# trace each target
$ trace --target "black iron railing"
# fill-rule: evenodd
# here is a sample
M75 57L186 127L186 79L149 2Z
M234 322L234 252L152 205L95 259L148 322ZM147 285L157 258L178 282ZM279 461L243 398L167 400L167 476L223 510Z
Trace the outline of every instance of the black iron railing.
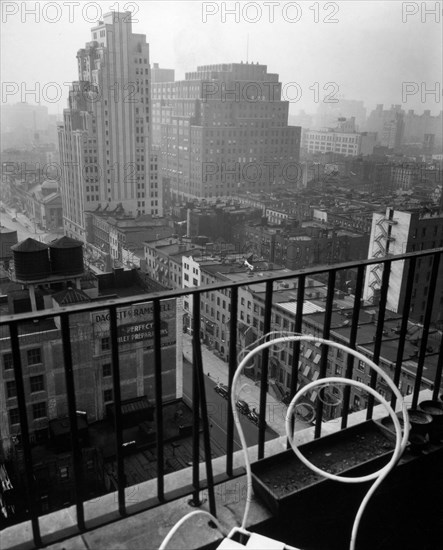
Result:
M297 280L296 313L294 317L295 333L302 333L303 309L307 277L327 276L327 288L322 335L327 340L330 336L336 275L341 270L356 269L356 277L351 326L348 344L352 349L356 349L358 338L358 321L361 308L365 273L368 267L375 264L383 264L375 343L373 353L373 361L378 363L380 356L392 264L403 261L408 268L401 326L398 335L398 350L393 381L398 385L401 373L413 284L418 260L432 257L432 266L414 383L412 407L416 407L421 386L432 311L442 305L438 302L434 304L435 293L443 248L427 251L297 271L270 277L256 277L238 282L229 282L197 288L189 288L88 303L59 309L37 311L30 314L7 315L0 319L0 329L5 343L5 330L9 332L9 343L12 354L20 422L20 442L24 458L28 508L35 545L42 546L36 495L36 483L33 472L31 443L22 365L20 351L20 327L26 323L58 318L60 322L74 473L75 501L79 532L89 529L84 512L85 492L77 420L76 393L72 355L70 322L74 315L109 310L109 319L114 405L115 451L117 468L118 510L121 516L128 514L125 496L125 474L124 470L122 404L117 315L119 308L152 302L154 326L154 395L156 411L160 411L162 407L161 301L192 295L193 311L193 459L192 501L195 506L200 504L200 494L205 485L208 489L210 512L216 515L211 453L211 445L205 389L200 332L200 306L202 293L224 290L229 294L230 304L229 351L228 380L230 386L237 363L238 335L238 291L242 286L251 288L255 284L265 284L264 335L270 332L275 285L276 281ZM257 442L259 457L264 457L269 354L267 349L262 353L259 417ZM165 493L164 481L165 475L163 446L164 428L162 414L156 414L157 480L156 506L173 497ZM229 409L227 417L226 456L226 476L233 476L234 426L232 413ZM297 390L297 378L300 355L300 342L295 342L292 347L292 366L290 396L294 396ZM432 382L434 399L438 398L441 385L443 361L443 346L440 346L436 371ZM350 409L350 395L348 386L344 391L341 427L346 428ZM206 470L206 483L201 482L199 470L200 436L203 442ZM321 436L322 401L318 399L315 429L315 437ZM327 348L322 347L319 378L326 376L328 356ZM345 376L352 379L354 366L352 357L348 357ZM366 417L371 418L373 413L373 399L369 399ZM371 386L375 388L377 378L372 375Z

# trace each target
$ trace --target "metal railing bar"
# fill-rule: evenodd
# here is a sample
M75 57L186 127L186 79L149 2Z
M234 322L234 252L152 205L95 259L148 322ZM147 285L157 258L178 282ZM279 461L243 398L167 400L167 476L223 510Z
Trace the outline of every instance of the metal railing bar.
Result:
M159 299L155 299L153 302L154 340L154 357L155 389L156 419L156 438L157 460L157 494L160 501L164 501L164 451L163 442L164 438L163 433L163 401L162 378L161 330L161 304Z
M73 368L70 329L70 321L68 312L60 315L61 321L62 342L64 362L65 378L66 390L68 406L68 413L70 424L72 455L74 479L75 506L76 504L77 522L78 527L81 532L86 530L84 515L83 498L84 492L82 455L79 442L78 431L76 407L76 401Z
M230 396L233 378L237 365L237 323L238 301L238 288L234 287L231 291L230 330L229 363L228 380L229 394ZM227 442L226 471L229 476L233 476L233 463L234 441L234 421L231 407L227 406Z
M302 329L305 286L306 279L305 275L300 275L298 279L297 294L297 307L294 325L294 332L301 335ZM300 349L300 341L294 341L292 351L291 377L290 396L290 401L294 397L297 391L298 384L298 380ZM294 428L295 417L291 418L292 426L292 432ZM287 448L290 449L290 444L288 440L287 444Z
M200 493L199 467L199 435L200 421L199 417L200 409L200 396L197 369L197 356L195 344L195 339L200 337L200 293L193 294L193 344L192 389L193 423L193 435L192 446L193 452L192 475L192 482L194 490L191 502L193 506L201 506Z
M384 265L382 277L380 297L378 308L378 314L374 348L372 358L374 363L378 364L382 345L384 324L386 309L388 291L391 268L391 261L387 261ZM368 420L372 418L374 403L374 397L372 394L368 396L368 404L366 418ZM370 387L375 389L377 381L377 373L372 370L370 382Z
M210 438L208 412L207 407L205 385L201 347L200 337L200 333L197 334L194 332L193 340L195 352L195 357L196 361L194 367L197 374L197 378L201 416L201 419L203 431L203 441L205 456L206 475L208 488L209 509L211 514L216 515L216 510L214 488L214 481L212 467L212 460ZM194 301L196 296L201 296L199 295L194 295Z
M363 290L363 286L365 271L365 266L362 265L358 267L354 302L351 325L349 340L349 347L352 349L356 349L356 343L358 328L358 324L361 307L361 298ZM342 421L341 426L342 429L346 428L348 419L350 400L350 386L346 385L344 389L343 396ZM353 375L354 357L348 353L345 377L352 379Z
M323 329L323 333L322 337L329 340L332 314L336 275L336 269L330 269L328 279L327 295ZM314 432L314 437L319 438L321 434L321 429L323 410L323 403L321 399L317 399L316 416ZM319 374L320 379L325 377L327 372L328 351L328 347L322 344Z
M405 297L402 310L403 308L402 318L399 336L399 339L393 382L398 387L400 381L403 358L409 319L409 314L413 287L416 264L416 257L409 259L407 280L405 292ZM395 410L396 399L395 394L392 392L391 401L391 405Z
M412 401L412 408L416 408L417 406L423 372L424 363L426 355L426 351L432 312L434 304L435 289L437 285L437 280L440 261L440 254L434 254L431 274L424 318L419 352L417 369Z
M268 384L268 370L269 348L265 348L262 353L261 377L260 384L259 422L258 425L258 457L259 459L264 457L265 436L266 426L266 408ZM270 333L272 308L273 280L266 282L265 307L264 330L265 335Z
M26 404L23 374L18 334L17 323L12 322L9 327L10 331L11 345L14 372L21 433L21 441L23 448L23 453L26 481L26 498L30 516L34 542L36 546L41 547L42 543L36 503L36 497L31 448L29 436L29 428Z
M125 476L123 450L122 415L122 411L120 377L120 371L118 341L117 316L117 310L116 306L109 307L110 317L110 327L111 349L112 371L114 402L114 424L116 448L117 476L117 481L118 503L119 512L122 516L126 514L125 493Z

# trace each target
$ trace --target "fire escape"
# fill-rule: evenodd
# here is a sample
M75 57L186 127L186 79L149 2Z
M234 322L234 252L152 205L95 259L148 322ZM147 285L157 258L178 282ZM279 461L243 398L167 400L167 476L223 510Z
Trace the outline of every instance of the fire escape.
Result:
M383 216L376 222L375 235L373 243L373 258L382 258L390 255L389 251L390 243L396 240L392 235L392 226L397 224L398 222L393 219L393 209L389 209L389 217ZM369 281L369 288L371 289L372 293L369 299L372 303L376 303L378 298L381 287L383 268L383 264L375 264L370 268Z

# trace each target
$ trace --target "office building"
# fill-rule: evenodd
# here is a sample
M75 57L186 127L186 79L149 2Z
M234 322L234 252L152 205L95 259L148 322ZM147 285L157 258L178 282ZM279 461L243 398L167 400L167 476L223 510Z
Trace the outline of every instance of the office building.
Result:
M400 105L392 105L390 109L383 109L383 105L379 104L370 114L366 123L366 130L370 132L377 132L377 144L388 149L399 149L402 145L404 134L404 111L402 110Z
M238 191L259 191L272 190L277 185L288 185L294 188L301 184L301 173L298 166L300 139L300 128L288 126L288 116L289 102L281 100L281 85L276 74L269 74L265 65L245 63L200 66L195 72L186 73L184 81L160 82L152 84L152 104L154 125L161 125L161 140L157 132L154 142L162 148L161 175L175 200L229 196Z
M307 126L319 129L330 126L339 118L342 117L349 118L354 117L357 129L361 130L365 123L366 119L366 109L363 101L346 99L336 97L334 93L328 95L328 100L321 101L318 106L314 121L314 125Z
M82 240L86 240L85 211L107 206L112 209L119 205L126 211L135 215L147 214L161 215L162 203L156 175L157 161L152 156L150 138L150 81L149 48L145 35L133 34L129 14L113 12L107 14L91 31L91 41L77 53L79 81L73 83L69 96L69 108L64 110L64 124L59 129L59 138L62 173L62 192L65 233Z
M370 132L360 133L356 132L355 117L348 119L342 117L337 120L334 128L326 128L318 130L312 130L308 129L303 133L302 146L308 153L333 153L345 156L349 156L368 155L372 154L375 143L375 134Z

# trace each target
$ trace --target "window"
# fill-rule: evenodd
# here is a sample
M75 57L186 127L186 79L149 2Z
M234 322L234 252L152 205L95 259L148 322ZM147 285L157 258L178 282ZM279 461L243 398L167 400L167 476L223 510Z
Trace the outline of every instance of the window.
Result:
M110 337L105 337L101 339L101 347L102 351L106 351L111 349L110 341Z
M69 470L68 466L64 466L59 468L59 474L61 479L69 479Z
M359 367L357 367L359 371L364 372L365 372L365 365L364 361L360 360L359 359L358 366Z
M341 376L342 374L342 367L338 365L336 365L335 368L335 375L337 375Z
M102 365L102 371L103 377L106 377L111 376L112 372L110 363L107 363Z
M37 375L39 376L34 376L30 377L30 389L31 393L42 391L44 390L44 379L43 375Z
M9 410L9 414L10 422L11 426L17 424L19 424L20 421L19 410L18 408L14 408Z
M104 390L103 397L104 395L104 403L112 402L113 400L113 390L111 389L106 389L108 390Z
M41 403L36 403L32 405L33 417L35 419L42 418L47 416L46 407L46 402L39 402Z
M357 376L356 379L357 382L362 383L363 383L363 379L361 377Z
M17 395L17 391L15 381L9 381L7 382L6 383L6 394L8 399L11 398L16 397Z
M4 354L3 355L3 362L4 368L5 370L9 370L13 368L13 358L12 353L6 353Z
M42 362L41 357L41 352L40 348L36 348L28 350L27 351L27 359L28 365L34 365L39 364Z

